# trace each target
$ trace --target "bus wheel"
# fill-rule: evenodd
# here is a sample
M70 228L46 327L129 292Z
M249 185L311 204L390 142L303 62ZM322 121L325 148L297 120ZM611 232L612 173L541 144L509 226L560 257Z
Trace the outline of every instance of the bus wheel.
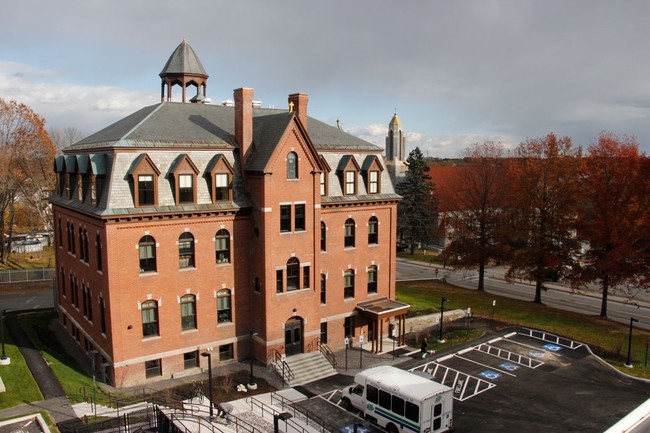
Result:
M342 406L346 411L351 411L352 407L352 405L349 399L348 398L344 398L341 400Z
M398 431L395 425L391 423L389 423L386 428L387 432L390 433L398 433Z

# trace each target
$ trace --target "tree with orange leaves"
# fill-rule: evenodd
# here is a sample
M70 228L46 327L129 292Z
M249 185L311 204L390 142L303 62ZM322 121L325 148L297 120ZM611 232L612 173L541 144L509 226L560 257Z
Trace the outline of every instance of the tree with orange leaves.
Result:
M558 138L552 132L544 137L528 140L517 147L510 161L509 176L512 182L510 231L513 233L511 241L513 249L511 265L506 275L509 279L520 278L533 281L535 285L535 303L542 303L541 297L544 281L559 270L561 266L572 263L578 244L575 236L574 225L576 217L579 183L579 169L581 158L581 150L573 148L570 137Z
M44 128L45 122L43 118L26 105L12 100L6 101L0 97L0 168L0 236L0 262L4 262L10 251L4 241L6 233L10 238L13 232L14 209L18 200L31 204L43 219L46 226L47 204L45 200L51 191L54 179L51 168L51 164L55 151L53 144Z
M478 265L479 270L478 291L484 291L484 275L485 267L490 260L502 258L504 250L503 243L505 226L504 221L509 193L509 185L506 175L506 151L500 143L486 142L466 149L464 159L467 164L456 167L443 187L438 190L438 200L444 212L446 233L451 242L444 252L449 255L458 258L462 267L473 267Z
M579 269L574 282L577 286L589 283L600 283L602 298L600 316L607 317L607 301L610 290L615 288L636 290L640 285L647 284L647 252L650 247L650 234L648 230L648 180L646 176L647 158L639 152L637 142L631 137L620 137L608 132L602 132L597 141L589 146L581 174L581 206L578 223L578 236L585 244L587 249L583 257L583 266Z

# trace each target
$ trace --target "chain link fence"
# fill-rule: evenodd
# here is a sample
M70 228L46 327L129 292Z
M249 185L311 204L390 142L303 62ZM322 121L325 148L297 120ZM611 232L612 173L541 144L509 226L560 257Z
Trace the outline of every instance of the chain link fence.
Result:
M28 282L50 280L54 279L56 276L56 268L35 268L33 269L26 269L8 270L0 271L0 284L4 284L24 282Z

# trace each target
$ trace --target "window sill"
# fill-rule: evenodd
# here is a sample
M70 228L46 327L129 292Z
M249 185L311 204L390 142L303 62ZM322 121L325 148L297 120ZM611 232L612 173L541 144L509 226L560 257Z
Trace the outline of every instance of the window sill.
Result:
M356 300L355 299L355 297L346 297L345 299L344 297L344 302L348 302Z
M161 336L159 335L155 335L157 336L147 336L142 338L143 343L144 342L151 341L156 341L161 339Z
M347 246L349 247L344 247L344 251L354 250L357 248L354 246Z
M369 242L368 247L373 248L373 247L377 247L380 245L377 243L370 243Z
M232 264L230 261L221 261L223 262L218 262L214 265L218 267L223 267L228 266Z
M181 332L181 335L193 333L198 332L198 328L193 328L191 329L182 330Z
M378 294L378 292L368 292L367 296L368 294L368 298L369 297L377 296Z
M151 276L158 275L158 272L156 271L146 271L144 272L140 272L139 276L143 277L144 276Z
M180 268L179 271L182 272L187 272L196 271L197 268L195 267L188 267L184 268Z
M227 321L229 322L218 322L217 324L217 328L224 327L228 327L233 325L235 324L231 321Z

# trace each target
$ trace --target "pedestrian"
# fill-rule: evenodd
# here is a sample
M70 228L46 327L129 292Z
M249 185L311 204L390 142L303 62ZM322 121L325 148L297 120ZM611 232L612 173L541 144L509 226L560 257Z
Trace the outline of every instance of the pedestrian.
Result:
M222 402L217 405L217 416L222 417L220 418L225 419L227 424L230 424L230 419L229 415L233 413L234 407L232 404L226 402Z
M424 359L427 353L428 342L426 337L423 337L421 343L421 357Z

